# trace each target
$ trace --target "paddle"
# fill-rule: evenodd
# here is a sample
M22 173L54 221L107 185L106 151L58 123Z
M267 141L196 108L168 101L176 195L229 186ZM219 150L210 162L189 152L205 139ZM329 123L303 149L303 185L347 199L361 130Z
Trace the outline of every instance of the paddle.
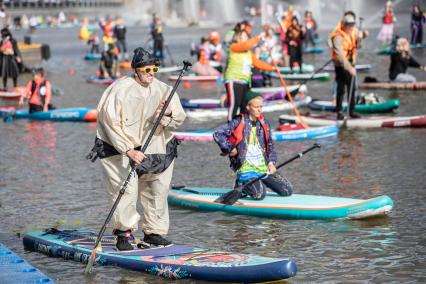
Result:
M132 177L136 176L136 164L132 163L131 170L122 187L100 231L99 232L93 248L92 252L85 269L85 274L90 273L94 264L96 260L96 254L98 246L106 229L106 227L112 217L112 216L128 185ZM167 108L171 101L173 96L177 89L183 75L189 68L192 64L187 61L183 61L184 66L180 73L178 78L175 83L161 111L158 116L152 129L151 130L147 139L140 151L143 153L145 152L150 142L164 115Z
M166 43L165 48L170 58L170 62L172 66L175 66L176 65L171 52L170 51L168 46Z
M294 95L296 95L301 87L309 81L312 80L312 79L315 75L321 71L328 65L332 62L332 59L330 59L322 66L312 73L310 77L309 78L302 81L295 90L294 90L290 92Z
M267 176L267 172L258 177L251 180L244 184L239 186L228 192L224 194L215 200L215 202L229 205L233 205L241 196L242 192L243 189L248 186ZM277 166L276 169L278 169L288 164L297 159L302 157L305 154L317 148L321 148L320 144L316 143L314 145L302 152L294 156L293 157Z
M351 80L350 84L348 100L347 105L347 117L350 117L350 106L352 98L353 91L354 85L356 81L356 74L355 76L351 76Z
M304 128L308 128L309 126L305 123L298 110L297 106L294 101L286 83L282 76L280 71L275 61L272 58L272 63L275 70L279 78L282 85L285 89L287 95L292 105L297 117L298 117L300 122Z

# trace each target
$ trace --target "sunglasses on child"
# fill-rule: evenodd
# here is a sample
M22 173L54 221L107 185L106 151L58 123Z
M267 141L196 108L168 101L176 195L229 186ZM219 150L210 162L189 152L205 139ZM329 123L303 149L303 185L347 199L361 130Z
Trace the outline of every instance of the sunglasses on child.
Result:
M146 67L141 67L136 69L137 71L147 73L147 74L150 73L157 73L159 70L159 68L155 66L154 67L150 66L144 66Z

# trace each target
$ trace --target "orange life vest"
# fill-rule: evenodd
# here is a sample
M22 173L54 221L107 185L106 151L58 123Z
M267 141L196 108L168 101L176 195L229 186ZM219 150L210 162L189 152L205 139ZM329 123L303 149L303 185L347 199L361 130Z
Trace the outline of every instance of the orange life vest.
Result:
M245 125L244 116L244 114L240 114L241 118L241 120L239 124L234 130L228 140L232 145L237 146L244 138L244 133L243 135ZM266 151L268 150L269 136L269 131L267 126L264 120L264 117L262 113L258 119L264 131L265 135L265 141Z
M342 38L342 43L345 57L352 62L355 62L356 57L357 37L357 30L355 27L350 34L346 33L343 29L341 23L339 23L335 29L331 34L330 38L331 38L332 41L336 36L341 36ZM339 60L336 53L334 48L332 48L332 57L334 61L339 61Z
M106 22L102 28L103 28L104 36L109 37L113 37L114 23L113 25L112 21L107 21L109 22Z
M391 12L387 12L387 14L386 12L383 18L383 23L386 24L392 24L393 22L393 14Z
M37 82L33 80L31 82L31 92L29 100L29 103L34 105L38 105L42 107L45 105L46 95L46 80L44 80Z
M285 28L287 29L291 26L293 17L293 12L289 11L287 11L287 14L283 23Z

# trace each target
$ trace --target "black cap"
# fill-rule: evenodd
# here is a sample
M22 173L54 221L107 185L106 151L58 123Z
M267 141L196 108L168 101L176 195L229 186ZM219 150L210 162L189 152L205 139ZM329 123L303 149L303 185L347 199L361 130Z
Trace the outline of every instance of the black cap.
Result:
M141 47L139 47L134 50L133 60L132 58L131 66L133 69L145 66L150 65L160 66L160 62L157 58Z
M9 29L7 28L2 28L0 32L2 37L4 37L11 36L11 33Z

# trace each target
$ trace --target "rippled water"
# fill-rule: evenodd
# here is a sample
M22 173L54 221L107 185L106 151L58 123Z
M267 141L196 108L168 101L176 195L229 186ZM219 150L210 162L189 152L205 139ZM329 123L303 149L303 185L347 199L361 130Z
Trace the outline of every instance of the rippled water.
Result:
M293 182L296 193L365 198L388 194L395 202L394 210L389 217L358 221L281 220L232 215L218 212L206 213L170 207L171 225L169 236L174 242L274 257L290 257L298 264L298 274L289 283L323 282L360 283L426 283L425 192L426 129L374 129L370 130L345 130L339 136L319 141L324 146L281 170ZM59 224L69 227L83 227L98 232L109 210L101 180L100 165L88 162L83 158L91 146L95 135L95 124L78 123L31 122L24 120L17 120L12 123L0 123L1 158L0 163L0 240L59 283L147 283L170 282L145 274L112 267L98 267L95 274L89 277L84 275L82 264L24 251L21 236L28 230L44 228ZM85 84L83 77L95 73L97 64L82 61L87 46L76 41L77 29L40 30L32 41L50 43L53 58L46 64L51 82L66 93L53 99L58 107L96 106L105 87ZM219 156L218 148L212 144L182 143L174 174L174 183L196 186L230 187L232 183L232 176L226 159ZM189 41L197 41L208 30L198 29L168 29L166 36L176 61L187 57ZM401 101L400 115L425 114L426 91L379 92L386 98L395 98ZM387 78L388 58L374 55L374 34L360 56L359 63L373 63L371 74L383 80ZM182 98L216 97L218 85L192 83L189 89L178 89ZM279 158L283 160L310 146L312 141L276 143ZM309 94L317 98L330 99L331 83L313 82L309 84ZM146 41L146 28L131 28L129 32L130 44L132 48ZM220 121L199 122L187 120L182 129L214 128ZM305 62L314 62L318 67L327 60L328 53L318 56L305 55ZM415 51L416 57L425 63L425 51ZM266 115L276 125L279 113ZM426 74L411 70L421 80L426 80ZM22 85L29 78L27 74L19 79ZM67 74L67 69L76 69L76 75ZM180 283L194 283L197 281L176 281Z

